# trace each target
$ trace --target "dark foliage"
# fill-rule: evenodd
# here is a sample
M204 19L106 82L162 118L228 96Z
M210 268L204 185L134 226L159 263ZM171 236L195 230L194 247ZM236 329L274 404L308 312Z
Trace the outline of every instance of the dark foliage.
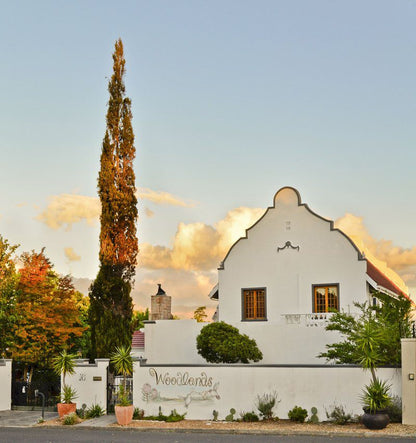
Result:
M199 354L210 363L248 363L252 361L256 362L261 360L263 356L254 339L250 339L246 334L240 334L238 329L224 322L215 322L203 327L197 338L197 349Z

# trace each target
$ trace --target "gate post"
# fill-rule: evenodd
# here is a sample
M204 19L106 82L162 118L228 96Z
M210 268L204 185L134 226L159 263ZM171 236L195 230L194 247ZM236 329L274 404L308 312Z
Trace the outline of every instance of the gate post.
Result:
M408 339L401 339L402 363L402 423L409 425L416 425L416 338Z
M12 369L12 359L0 359L0 393L4 394L0 396L0 411L11 410L11 398L12 392L11 383L12 379L11 375Z
M109 359L95 359L95 363L91 364L86 360L76 360L75 365L75 373L71 375L66 375L66 384L75 389L77 393L76 401L78 410L84 404L88 407L94 404L100 405L102 409L106 411L107 405L107 370L109 363Z

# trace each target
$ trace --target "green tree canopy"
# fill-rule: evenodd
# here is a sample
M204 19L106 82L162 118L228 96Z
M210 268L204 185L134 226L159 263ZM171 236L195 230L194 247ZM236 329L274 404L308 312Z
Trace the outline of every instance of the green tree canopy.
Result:
M214 322L203 327L200 333L197 337L197 349L199 354L206 360L211 363L248 363L251 361L256 362L261 360L263 356L254 339L250 339L246 334L240 334L238 329L224 322Z
M193 318L198 322L205 322L207 317L206 310L206 306L200 306L195 310L193 314Z
M356 303L355 306L359 308L361 314L357 317L343 312L336 312L331 318L325 330L340 332L344 339L340 342L326 345L327 351L318 355L337 364L359 364L372 372L374 379L374 369L380 366L386 365L401 366L401 338L411 337L411 324L410 319L411 301L402 296L394 298L382 293L375 293L374 295L380 302L378 306L369 306L365 303L361 304Z
M131 345L133 305L130 295L134 277L138 247L136 228L138 213L133 161L135 157L134 136L132 125L131 101L125 94L124 76L125 72L125 63L122 40L116 40L113 56L113 73L108 85L109 99L106 120L107 125L102 147L98 180L98 192L101 204L101 223L99 256L100 266L98 274L90 289L89 321L91 328L91 358L109 356L115 345L127 348Z
M0 356L7 357L11 356L11 349L14 342L14 338L19 321L19 314L16 308L17 298L17 287L19 280L19 275L15 268L14 257L15 252L18 246L9 244L9 242L0 235Z

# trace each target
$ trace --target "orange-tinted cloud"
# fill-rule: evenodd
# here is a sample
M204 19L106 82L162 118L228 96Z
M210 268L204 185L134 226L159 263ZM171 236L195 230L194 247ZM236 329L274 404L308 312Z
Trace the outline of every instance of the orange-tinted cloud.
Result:
M77 254L75 252L72 247L68 247L64 248L65 257L70 261L80 261L82 257Z
M66 226L67 231L71 229L72 224L86 221L88 225L93 226L98 220L101 213L101 205L98 198L76 194L60 194L49 197L49 202L47 207L35 218L44 223L49 227L55 230ZM193 207L195 203L181 199L166 192L160 191L156 191L146 188L141 188L137 193L138 197L143 200L147 200L157 204L187 207ZM153 211L146 209L146 214L149 218L153 215Z
M145 210L145 212L146 216L150 218L154 216L154 211L153 211L146 207Z
M264 213L263 209L242 207L230 211L224 219L212 226L200 222L187 224L179 223L171 248L163 246L156 246L145 243L140 245L139 266L150 269L164 269L203 270L207 271L217 268L220 262L225 256L229 248L236 240L245 235L245 231Z
M137 194L139 199L145 200L153 202L157 204L169 205L187 207L193 207L197 204L194 202L185 200L175 196L167 192L161 191L155 191L148 188L139 188Z
M48 207L35 218L44 223L49 227L53 229L58 229L66 225L67 230L71 229L72 224L80 222L84 220L90 225L93 225L98 220L101 210L100 203L98 198L74 194L59 194L61 195L50 196Z
M388 267L392 269L398 273L408 286L416 287L416 246L406 249L393 244L392 240L376 239L371 236L363 222L363 218L347 213L342 217L335 221L335 226L340 229L348 235L352 237L358 237L376 258L386 263Z

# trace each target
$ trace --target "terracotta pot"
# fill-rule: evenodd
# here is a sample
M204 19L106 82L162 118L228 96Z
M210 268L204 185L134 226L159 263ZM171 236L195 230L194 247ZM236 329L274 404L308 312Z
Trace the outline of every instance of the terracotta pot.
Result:
M133 405L125 406L120 406L116 405L115 408L115 413L118 425L127 425L131 423L133 416L134 411L134 407Z
M362 423L369 429L376 430L384 429L388 425L389 421L389 417L386 410L379 410L374 413L370 413L367 408L363 408L364 412L363 416L361 418Z
M76 403L58 403L57 406L59 417L62 417L69 414L76 412Z

